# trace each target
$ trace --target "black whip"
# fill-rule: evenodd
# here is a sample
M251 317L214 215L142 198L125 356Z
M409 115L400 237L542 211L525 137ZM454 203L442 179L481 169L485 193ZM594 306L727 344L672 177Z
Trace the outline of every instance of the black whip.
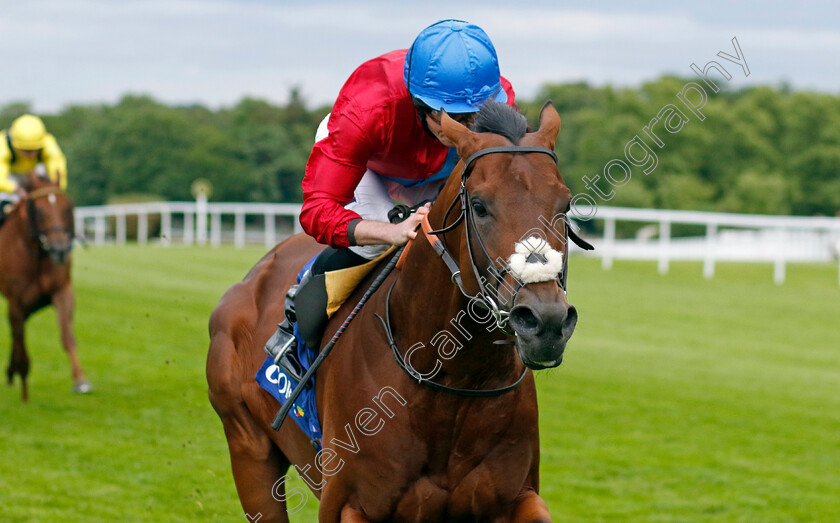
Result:
M401 246L395 253L373 282L347 318L338 329L331 339L324 347L280 409L271 425L272 429L279 430L292 406L316 371L319 366L328 355L345 330L364 306L366 302L381 285L394 268L405 246Z

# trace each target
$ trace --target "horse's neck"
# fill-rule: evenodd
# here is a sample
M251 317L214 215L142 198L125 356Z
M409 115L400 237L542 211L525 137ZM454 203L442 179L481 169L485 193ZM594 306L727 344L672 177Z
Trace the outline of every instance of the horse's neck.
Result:
M487 321L487 312L471 304L451 281L451 275L443 262L424 240L420 240L409 254L390 300L391 319L397 344L404 356L413 347L422 346L411 352L411 364L417 372L426 373L439 366L441 370L434 379L451 386L471 388L492 388L506 385L521 373L522 367L511 345L494 345L493 341L504 338L493 326L495 321Z
M22 212L22 208L25 204L24 201L20 201L15 203L13 208L8 212L4 226L8 231L15 231L15 233L28 238L29 234L29 230L28 229L29 225Z
M7 215L5 221L0 229L0 249L7 251L13 251L17 253L16 256L30 258L37 252L37 245L30 234L29 225L27 221L21 212L21 206L26 204L22 202L18 202L15 207Z

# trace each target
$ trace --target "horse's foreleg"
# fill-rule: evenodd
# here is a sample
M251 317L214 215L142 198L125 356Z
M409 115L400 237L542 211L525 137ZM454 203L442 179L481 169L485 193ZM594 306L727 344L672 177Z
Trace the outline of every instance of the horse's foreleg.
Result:
M537 493L531 490L521 495L514 509L512 520L515 523L550 523L552 520L545 502Z
M28 390L26 380L29 372L30 362L25 348L24 327L26 316L24 309L20 304L10 301L8 313L12 336L12 351L9 365L7 369L7 375L8 385L12 384L14 375L17 374L21 377L22 392L22 399L24 402L28 400Z
M309 495L304 492L301 501L298 494L287 494L285 488L289 476L285 474L289 464L285 457L262 431L256 425L248 413L246 417L222 418L228 442L234 479L241 503L246 518L252 521L271 522L289 522L286 504L287 499L305 502ZM291 509L294 513L299 509L296 505Z
M341 510L340 523L370 523L370 520L364 517L360 511L350 507L351 506L346 506Z
M61 335L61 342L70 360L72 368L72 375L74 382L74 392L81 393L85 393L91 391L91 385L86 379L77 357L77 345L75 336L73 332L73 321L74 305L75 301L72 287L69 283L52 296L52 302L55 308Z

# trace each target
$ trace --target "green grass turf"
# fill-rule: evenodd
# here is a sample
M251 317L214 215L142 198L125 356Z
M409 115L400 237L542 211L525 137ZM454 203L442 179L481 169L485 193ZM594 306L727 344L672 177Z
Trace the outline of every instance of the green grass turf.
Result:
M597 260L575 258L571 264L569 296L580 312L580 321L561 368L538 373L542 446L542 493L557 521L831 521L840 519L840 297L835 265L790 265L786 285L773 285L771 265L719 265L714 280L703 280L700 264L676 263L665 277L657 274L654 263L618 262L611 271L602 271ZM208 316L224 290L242 277L263 252L259 249L162 248L133 246L80 249L75 252L76 326L81 361L97 391L89 396L72 396L69 366L59 344L53 309L40 312L26 325L32 361L29 405L20 404L18 386L0 389L0 521L244 521L233 484L221 424L207 401L204 373ZM312 497L293 521L314 521L318 503ZM4 360L8 353L8 325L0 324Z

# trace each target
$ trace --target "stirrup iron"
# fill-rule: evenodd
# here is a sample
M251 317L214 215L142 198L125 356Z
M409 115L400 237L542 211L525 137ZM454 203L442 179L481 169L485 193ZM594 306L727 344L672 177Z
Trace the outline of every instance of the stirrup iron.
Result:
M296 351L297 346L296 339L291 328L291 324L287 320L280 324L275 332L265 345L264 350L287 375L299 383L306 372L298 361Z

